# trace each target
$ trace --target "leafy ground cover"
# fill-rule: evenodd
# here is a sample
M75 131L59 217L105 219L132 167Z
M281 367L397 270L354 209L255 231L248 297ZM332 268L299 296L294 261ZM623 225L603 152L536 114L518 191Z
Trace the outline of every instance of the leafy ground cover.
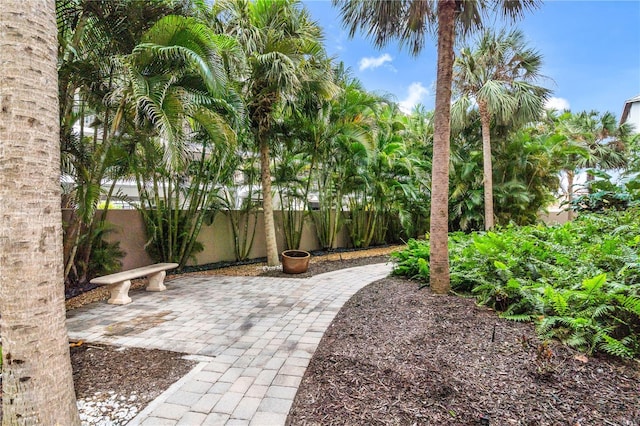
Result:
M507 228L494 232L464 234L459 232L451 235L450 246L451 280L454 291L475 296L479 302L499 311L503 318L518 321L534 321L539 336L544 340L555 338L572 347L590 354L599 351L626 358L640 358L640 220L640 209L634 208L624 211L612 211L601 214L582 215L575 221L562 226L548 227L543 225ZM405 251L392 254L398 262L393 273L429 282L429 242L411 240Z

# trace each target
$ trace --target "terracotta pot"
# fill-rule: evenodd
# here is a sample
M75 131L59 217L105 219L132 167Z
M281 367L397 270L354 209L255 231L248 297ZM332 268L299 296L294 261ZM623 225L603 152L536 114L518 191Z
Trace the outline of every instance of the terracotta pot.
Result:
M287 250L282 252L282 264L284 273L292 274L296 274L303 273L307 271L310 258L310 253L306 251L300 250Z

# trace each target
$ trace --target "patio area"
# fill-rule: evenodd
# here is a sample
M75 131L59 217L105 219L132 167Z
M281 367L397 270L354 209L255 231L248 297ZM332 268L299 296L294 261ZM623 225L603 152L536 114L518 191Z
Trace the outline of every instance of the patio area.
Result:
M345 302L363 286L389 275L391 264L376 264L330 272L304 279L259 277L197 276L183 277L167 282L168 291L161 293L132 292L132 304L122 306L94 303L68 313L67 325L71 339L122 346L161 349L187 353L199 363L195 368L152 402L128 424L137 425L284 424L304 372L326 329Z

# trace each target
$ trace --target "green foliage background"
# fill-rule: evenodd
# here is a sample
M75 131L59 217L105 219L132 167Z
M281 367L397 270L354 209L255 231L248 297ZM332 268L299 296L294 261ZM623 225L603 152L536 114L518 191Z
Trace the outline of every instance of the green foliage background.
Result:
M570 346L590 354L599 351L626 358L640 358L640 209L636 207L623 211L609 211L604 214L588 214L562 226L548 227L544 225L505 228L494 232L462 234L453 232L450 239L451 280L454 291L474 295L480 303L498 310L503 318L519 321L534 321L541 338L556 338ZM406 250L393 254L397 263L393 273L429 282L429 260L428 243L411 239Z

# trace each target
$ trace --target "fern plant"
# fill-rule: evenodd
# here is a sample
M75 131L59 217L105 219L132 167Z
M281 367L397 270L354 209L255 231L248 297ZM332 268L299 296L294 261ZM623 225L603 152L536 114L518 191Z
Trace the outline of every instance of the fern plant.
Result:
M640 215L640 209L633 208L626 211L609 211L605 214L583 215L573 222L560 226L549 227L542 225L522 227L507 227L497 231L468 234L457 233L450 236L451 283L454 291L473 294L480 303L496 309L504 319L535 322L542 339L555 338L570 346L590 354L599 351L622 357L640 357L640 224L637 219ZM393 273L429 282L429 258L428 243L412 240L404 251L393 254L397 263Z

